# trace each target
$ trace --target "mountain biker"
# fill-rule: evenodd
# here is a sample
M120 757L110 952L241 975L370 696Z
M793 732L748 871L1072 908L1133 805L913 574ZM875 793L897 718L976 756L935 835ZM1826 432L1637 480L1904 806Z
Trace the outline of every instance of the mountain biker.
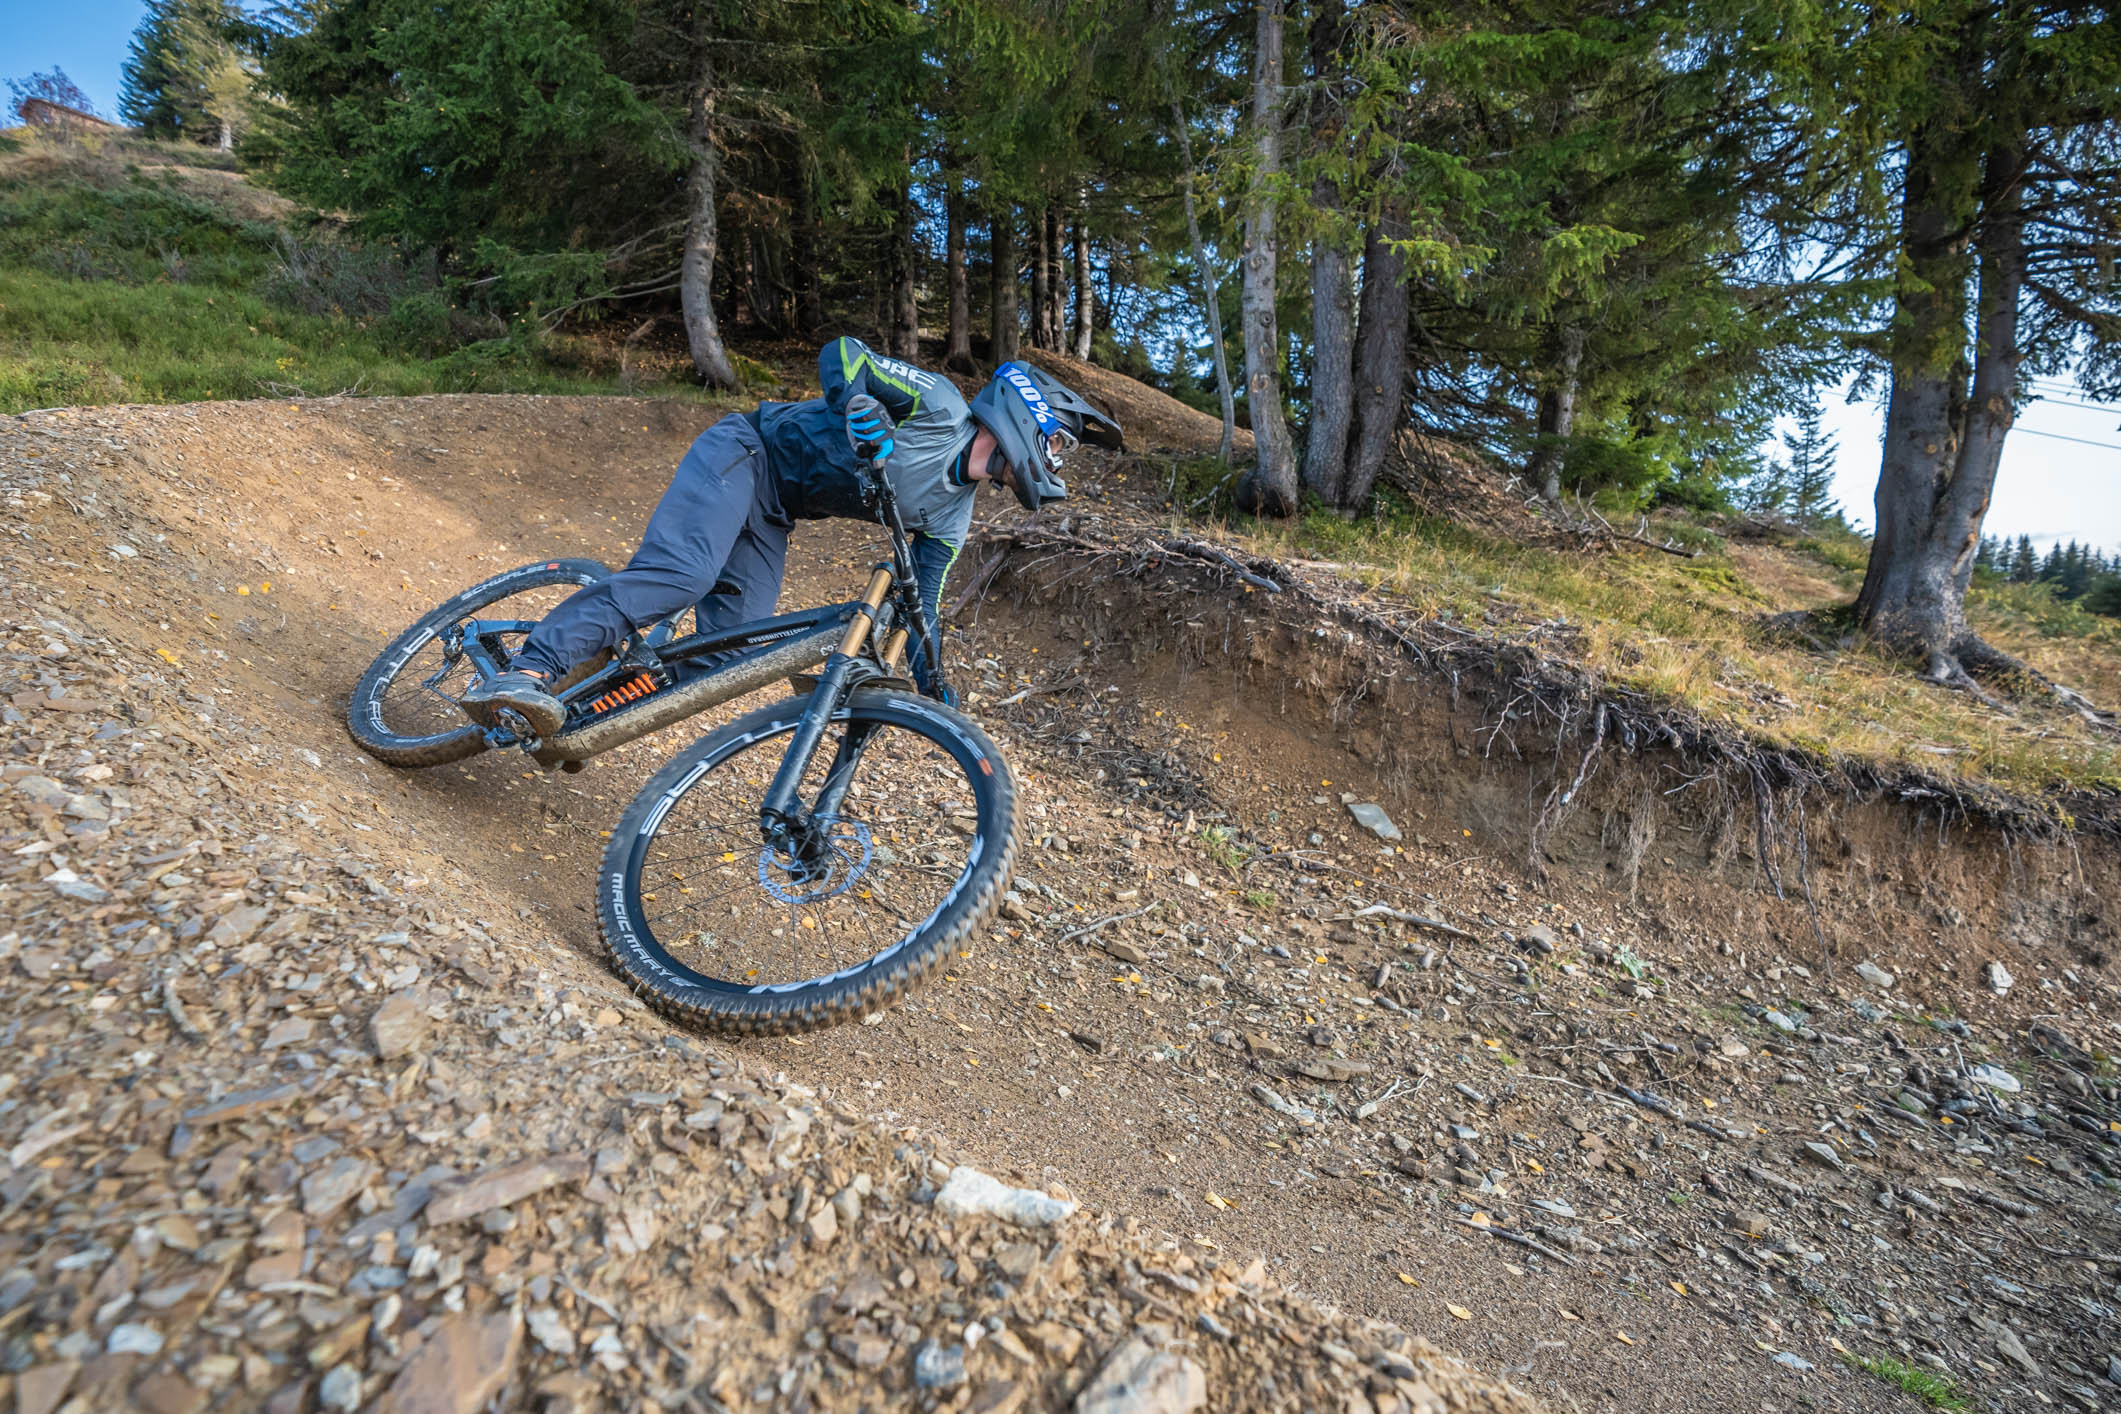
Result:
M724 417L704 431L685 454L627 567L563 600L529 634L504 673L474 685L461 699L468 714L485 722L504 706L520 714L540 737L558 732L565 715L552 685L632 632L694 604L703 633L771 616L778 597L789 533L797 519L873 518L862 469L879 460L908 530L926 627L936 633L943 582L970 529L975 491L981 482L999 481L1031 511L1067 496L1058 470L1065 452L1084 440L1118 449L1120 426L1047 373L1020 362L1005 362L969 404L948 379L873 352L855 338L841 337L818 355L824 397L796 403L764 403L751 413ZM916 653L913 671L924 691L928 687L926 662Z

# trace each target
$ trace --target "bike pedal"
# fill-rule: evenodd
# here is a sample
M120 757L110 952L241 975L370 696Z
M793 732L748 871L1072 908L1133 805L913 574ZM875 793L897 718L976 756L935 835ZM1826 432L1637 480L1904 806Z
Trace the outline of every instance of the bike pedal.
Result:
M515 736L518 745L527 752L535 752L542 744L541 739L533 727L521 714L510 708L501 707L495 710L495 725Z

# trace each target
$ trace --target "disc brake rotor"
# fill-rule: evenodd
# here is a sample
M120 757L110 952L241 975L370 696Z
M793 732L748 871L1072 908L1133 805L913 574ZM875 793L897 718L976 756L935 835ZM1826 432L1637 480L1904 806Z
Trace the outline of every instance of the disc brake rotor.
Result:
M767 845L761 848L757 867L760 886L773 898L790 905L817 903L844 893L867 872L874 855L869 825L830 816L819 816L818 821L828 826L825 856L811 864Z

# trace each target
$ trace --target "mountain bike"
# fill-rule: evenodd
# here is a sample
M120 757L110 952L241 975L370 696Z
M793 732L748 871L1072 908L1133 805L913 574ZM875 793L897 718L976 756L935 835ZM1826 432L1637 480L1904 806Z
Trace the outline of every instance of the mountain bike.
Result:
M596 881L601 939L612 967L660 1014L728 1034L782 1034L825 1027L883 1008L990 924L1008 882L1015 846L1013 780L996 747L976 723L948 704L940 647L921 612L906 531L884 477L866 477L865 493L892 546L856 600L706 632L679 633L684 612L645 628L555 685L567 717L548 740L506 710L487 726L466 721L458 698L476 679L504 671L515 649L560 598L611 573L597 560L557 559L510 570L463 591L418 620L379 654L351 694L347 723L357 745L392 766L429 767L512 746L546 765L577 771L594 756L751 692L788 680L795 692L704 735L671 760L639 791L612 832ZM907 672L908 653L923 654L929 691L923 695Z

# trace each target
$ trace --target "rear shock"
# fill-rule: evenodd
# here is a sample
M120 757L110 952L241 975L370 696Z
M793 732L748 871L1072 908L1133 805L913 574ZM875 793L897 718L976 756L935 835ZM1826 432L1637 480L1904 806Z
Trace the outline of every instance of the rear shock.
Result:
M601 715L626 704L646 697L668 684L653 670L643 669L630 678L592 700L586 708L590 715Z

